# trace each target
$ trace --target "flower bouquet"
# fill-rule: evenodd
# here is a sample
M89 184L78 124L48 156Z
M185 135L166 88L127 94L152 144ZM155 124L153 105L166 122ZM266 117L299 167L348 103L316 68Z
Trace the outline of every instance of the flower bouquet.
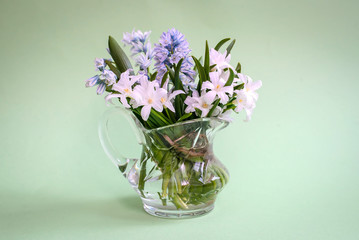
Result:
M206 40L204 57L197 58L190 55L191 51L184 35L174 28L162 33L158 43L152 47L149 40L150 32L132 31L132 33L124 33L122 43L130 47L131 57L137 68L133 68L129 59L116 40L110 36L107 49L111 58L95 58L95 66L99 73L86 81L86 87L97 86L97 94L102 95L105 91L109 93L105 98L107 102L113 103L113 99L117 99L122 107L120 111L132 117L139 134L140 142L143 147L141 158L135 159L116 156L108 138L106 126L108 116L104 117L100 125L100 138L104 148L108 154L141 197L146 211L153 215L163 217L188 217L201 215L212 210L214 201L229 179L229 172L214 155L212 145L214 133L223 128L232 120L230 116L231 112L240 113L243 109L246 114L245 122L250 119L258 97L256 90L262 86L261 81L254 81L248 76L241 73L241 63L237 64L235 68L230 65L231 52L236 40L231 41L225 50L221 51L222 46L231 40L227 38L222 40L212 49Z

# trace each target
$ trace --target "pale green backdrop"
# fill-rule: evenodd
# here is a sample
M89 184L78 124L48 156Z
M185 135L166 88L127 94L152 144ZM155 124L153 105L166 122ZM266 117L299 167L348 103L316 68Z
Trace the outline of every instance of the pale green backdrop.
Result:
M358 1L335 0L269 1L264 0L244 1L118 1L64 1L1 1L0 2L0 132L0 239L183 239L308 240L359 240L359 119L358 104L359 34ZM264 82L251 123L243 123L243 115L237 116L235 122L219 134L215 142L215 152L231 172L231 181L219 197L214 211L208 215L190 220L163 220L147 215L141 208L141 201L103 152L97 134L98 117L107 109L103 97L96 96L95 89L84 89L84 80L95 74L93 63L94 57L107 57L106 48L107 38L110 34L120 40L123 32L134 29L152 30L151 41L157 41L161 33L174 26L185 34L195 55L202 55L206 38L212 46L221 39L228 36L238 39L232 54L233 64L238 60L242 62L243 72ZM126 127L118 129L117 139L130 154L136 154L134 139L122 140L133 133Z

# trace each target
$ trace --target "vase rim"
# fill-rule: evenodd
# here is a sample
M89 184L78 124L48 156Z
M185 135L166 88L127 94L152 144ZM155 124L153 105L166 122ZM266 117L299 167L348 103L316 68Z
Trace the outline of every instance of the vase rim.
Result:
M174 127L181 125L194 123L197 122L214 121L221 122L225 124L226 125L222 127L226 127L230 122L224 119L216 117L208 117L200 118L178 122L168 125L156 128L150 129L146 129L132 112L133 111L128 110L135 121L137 126L144 132L147 133L154 131L159 131L167 128Z

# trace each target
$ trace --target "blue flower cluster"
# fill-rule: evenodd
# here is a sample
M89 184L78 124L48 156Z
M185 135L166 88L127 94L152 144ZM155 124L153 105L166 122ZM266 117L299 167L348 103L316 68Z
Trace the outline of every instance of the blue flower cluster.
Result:
M105 90L107 86L110 86L116 83L117 77L111 70L107 69L105 69L106 65L104 59L100 58L96 58L95 60L95 64L96 70L100 71L101 73L91 78L86 80L86 87L92 87L98 85L97 89L97 93L98 95L102 95Z
M180 59L185 58L181 66L181 79L185 86L189 87L193 81L194 83L194 77L195 73L192 68L193 68L193 64L191 61L189 54L192 51L189 49L189 45L185 38L183 34L177 30L173 28L162 34L159 41L159 44L155 44L154 53L155 67L158 73L157 76L157 80L161 80L163 76L167 71L166 65L170 67L178 63Z
M147 68L151 65L151 61L153 57L153 50L151 49L151 45L149 41L149 36L151 32L150 31L142 33L140 30L136 31L133 30L132 33L124 33L122 42L123 41L126 45L130 45L131 47L130 51L132 52L132 58L133 56L136 63L137 64L135 65L140 67L140 71L147 73Z

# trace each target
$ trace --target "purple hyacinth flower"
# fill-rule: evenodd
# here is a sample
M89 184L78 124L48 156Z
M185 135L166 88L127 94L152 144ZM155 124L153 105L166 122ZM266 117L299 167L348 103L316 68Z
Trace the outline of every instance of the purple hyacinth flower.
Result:
M192 68L193 68L193 64L190 58L189 53L192 51L189 49L189 45L183 34L174 28L162 33L158 44L155 44L154 52L155 68L158 72L157 76L157 80L160 81L167 70L166 66L171 67L179 62L183 57L184 59L180 69L182 74L180 76L184 84L194 81L194 77L195 73ZM183 79L187 77L189 79Z

